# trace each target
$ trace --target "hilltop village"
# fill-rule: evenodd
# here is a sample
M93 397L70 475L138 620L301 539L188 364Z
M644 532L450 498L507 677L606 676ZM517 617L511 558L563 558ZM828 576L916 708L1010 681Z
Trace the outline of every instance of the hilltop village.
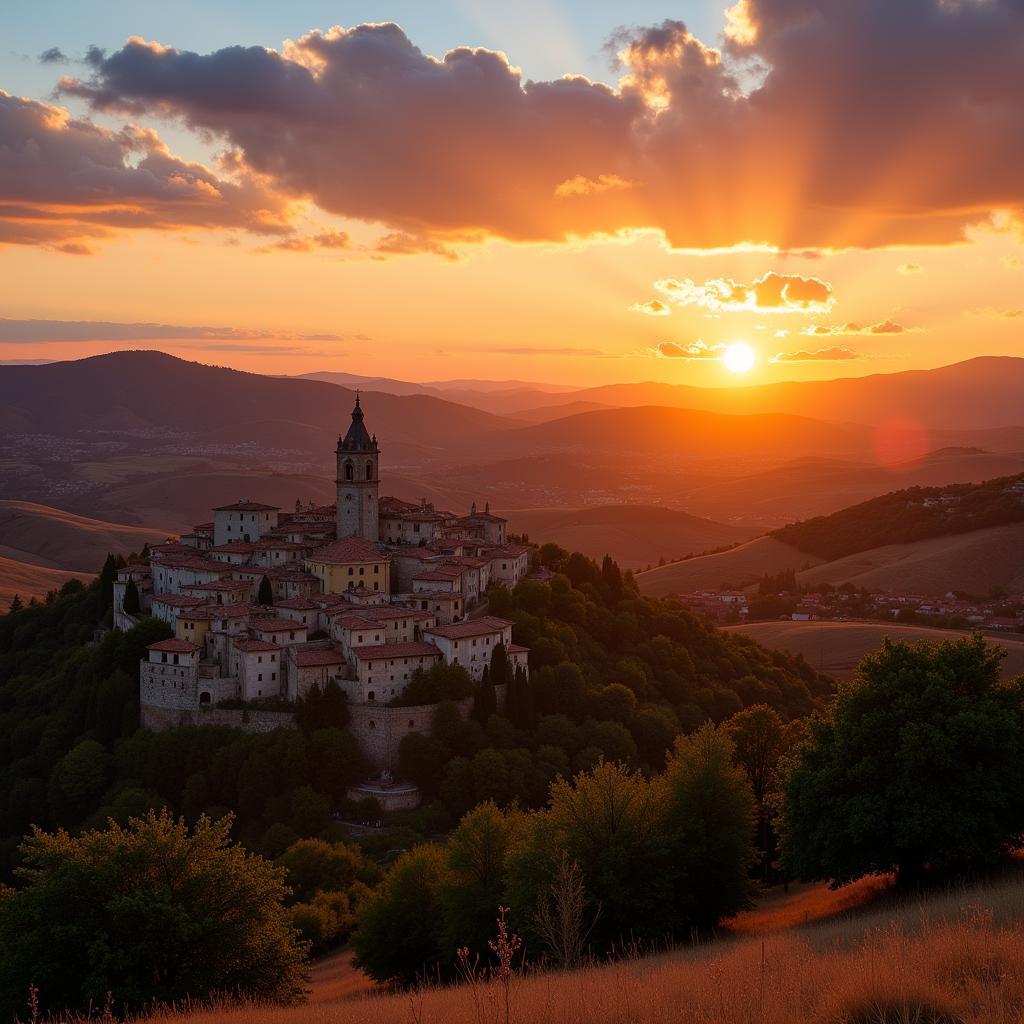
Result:
M369 764L389 777L401 738L410 732L430 732L434 707L397 706L415 672L442 663L462 666L478 682L496 647L503 645L510 670L528 672L528 649L512 643L512 622L485 613L487 589L493 585L515 586L530 570L530 547L509 542L506 520L474 504L466 516L380 494L380 450L376 437L368 432L358 396L349 427L336 446L337 502L332 507L297 504L290 512L246 498L214 509L212 521L196 525L188 535L150 548L148 563L120 569L114 588L114 628L130 629L142 615L151 615L171 625L175 637L150 645L140 668L141 721L150 730L186 724L228 724L255 731L277 728L291 718L285 706L334 681L347 694L353 730ZM386 803L413 802L415 793L379 792L367 790Z

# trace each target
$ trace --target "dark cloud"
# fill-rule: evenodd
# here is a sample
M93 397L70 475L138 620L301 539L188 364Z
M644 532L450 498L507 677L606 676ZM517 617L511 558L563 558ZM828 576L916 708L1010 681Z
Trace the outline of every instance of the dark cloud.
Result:
M351 237L347 232L332 230L328 230L309 237L292 236L258 249L259 253L277 250L291 252L307 252L317 249L330 249L337 250L351 248Z
M91 321L31 320L0 319L0 344L34 344L52 342L165 340L201 340L225 342L322 341L344 340L345 336L333 334L312 334L225 327L191 326L145 323L126 323ZM261 344L255 347L262 351L266 346Z
M841 361L859 358L857 353L849 349L838 347L832 347L813 351L802 350L791 352L779 352L768 361L774 363L815 361Z
M421 52L396 25L379 24L311 33L279 52L237 45L203 55L133 39L110 55L93 54L91 78L65 80L61 88L102 110L175 117L229 142L243 163L287 195L309 197L329 212L384 224L399 235L440 240L497 235L512 239L562 239L640 227L660 228L680 248L766 243L788 250L952 242L995 209L1024 210L1024 3L1009 0L745 0L732 9L730 43L724 54L705 46L679 21L622 32L615 41L623 73L617 89L576 77L525 83L501 53L459 47L438 60Z
M45 64L65 64L69 62L67 56L57 47L51 47L43 51L39 56L39 62Z
M154 131L132 125L116 132L76 118L61 108L0 92L0 244L40 244L76 255L90 252L87 241L105 238L121 229L239 228L267 234L287 233L287 205L279 195L246 171L228 177L173 156Z

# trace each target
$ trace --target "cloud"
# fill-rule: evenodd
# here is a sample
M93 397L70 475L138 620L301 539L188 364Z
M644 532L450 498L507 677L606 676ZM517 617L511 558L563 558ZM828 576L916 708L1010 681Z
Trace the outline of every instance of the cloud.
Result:
M904 262L897 268L898 272L905 275L923 274L923 268L918 262Z
M909 327L889 319L867 326L862 326L852 321L841 325L812 325L803 329L800 333L806 336L821 337L873 336L912 333L921 333L923 328Z
M432 254L453 262L459 261L460 257L458 251L430 236L399 231L390 233L381 237L372 250L379 255L375 257L381 259L391 255L407 255Z
M1024 309L1018 308L1008 308L981 307L965 311L968 315L993 319L1015 319L1024 318Z
M840 347L830 347L830 348L811 351L803 350L792 352L779 352L768 360L771 363L818 361L839 361L859 358L858 354L852 350Z
M687 360L720 359L727 346L721 345L709 346L699 339L689 344L683 344L675 342L663 342L657 346L656 353L662 357Z
M1004 258L1003 262L1006 269L1017 270L1024 269L1024 261L1017 257L1012 255Z
M245 169L229 176L174 156L153 130L130 125L117 132L73 117L64 109L0 92L0 244L42 245L75 255L85 255L93 250L88 242L106 238L123 229L240 228L265 234L287 233L288 203Z
M554 193L557 198L563 198L593 195L615 190L632 188L634 183L626 180L615 174L603 174L594 179L588 178L582 175L577 175L560 183L556 188Z
M255 251L265 253L277 250L289 252L308 252L319 248L338 250L351 248L351 237L346 231L328 230L309 237L292 236L259 248Z
M41 53L38 58L40 63L47 64L65 64L69 63L67 56L57 47L50 47Z
M708 47L680 21L626 30L615 38L621 76L615 87L571 75L550 81L525 81L503 53L460 46L438 58L422 52L395 24L376 24L311 32L277 50L232 45L204 55L134 38L112 53L92 52L85 77L62 79L61 89L101 111L172 118L227 143L243 166L284 196L310 198L325 211L448 244L452 237L563 240L640 228L658 228L679 249L768 244L786 251L954 242L997 209L1024 216L1024 135L1017 129L1024 118L1024 5L1018 0L747 0L732 7L724 50Z
M773 313L827 313L834 304L831 285L815 277L806 278L798 275L783 275L770 271L750 284L740 284L728 278L712 279L699 284L690 279L679 280L670 278L655 282L655 288L679 305L696 305L715 311Z
M198 340L228 342L319 341L338 341L346 339L345 335L301 333L226 327L190 326L149 323L127 323L92 321L68 321L0 318L0 344L30 344L64 342L160 340ZM264 350L263 344L253 349Z
M633 304L629 307L630 311L637 312L652 316L666 316L670 314L671 310L666 304L657 299L653 299L645 302Z

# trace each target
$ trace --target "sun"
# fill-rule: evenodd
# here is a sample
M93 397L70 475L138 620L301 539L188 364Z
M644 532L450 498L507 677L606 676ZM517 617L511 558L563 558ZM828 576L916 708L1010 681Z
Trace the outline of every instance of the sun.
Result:
M727 346L722 356L722 360L725 366L730 372L738 374L746 373L754 366L756 359L756 354L749 344L738 342Z

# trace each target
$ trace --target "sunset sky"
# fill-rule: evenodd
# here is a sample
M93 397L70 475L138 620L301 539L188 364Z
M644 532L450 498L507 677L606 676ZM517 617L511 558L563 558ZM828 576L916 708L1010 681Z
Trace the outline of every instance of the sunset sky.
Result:
M332 370L424 380L469 376L585 385L645 379L710 386L873 373L936 366L983 354L1024 355L1024 8L1023 0L762 0L611 3L557 0L337 3L271 0L168 4L14 0L0 14L0 361L72 358L121 348L152 347L196 359L274 374ZM755 353L750 372L722 353L740 342Z

